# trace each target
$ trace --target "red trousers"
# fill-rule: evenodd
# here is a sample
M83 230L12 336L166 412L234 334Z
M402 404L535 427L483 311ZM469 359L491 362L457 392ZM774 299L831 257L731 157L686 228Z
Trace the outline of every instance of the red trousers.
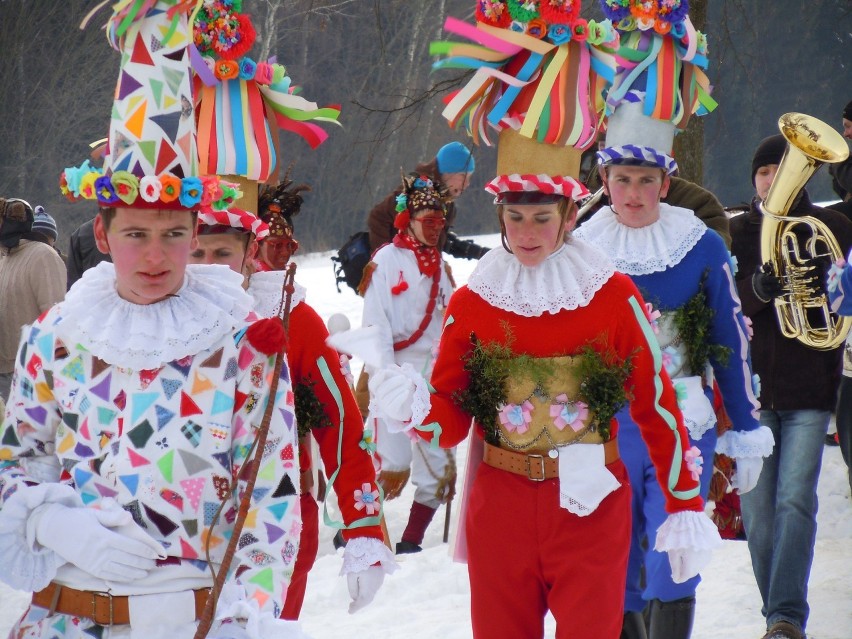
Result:
M539 482L482 464L472 487L466 517L473 636L477 639L541 639L544 634L544 618L549 608L557 622L556 639L618 639L621 631L631 520L629 484L624 464L618 460L607 467L623 485L605 498L593 513L585 517L577 516L559 506L558 478Z
M300 496L301 503L302 527L298 551L294 567L294 571L288 588L282 612L280 618L288 620L298 620L305 596L308 574L315 562L318 553L319 541L319 508L317 502L309 492Z

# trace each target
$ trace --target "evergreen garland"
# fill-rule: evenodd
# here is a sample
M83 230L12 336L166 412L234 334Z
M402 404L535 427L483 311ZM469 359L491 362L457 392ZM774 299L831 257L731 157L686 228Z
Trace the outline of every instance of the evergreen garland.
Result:
M708 362L712 358L726 366L732 352L731 348L723 345L710 343L710 332L715 310L708 304L705 289L709 269L705 269L700 282L698 292L681 307L675 311L673 320L681 340L684 344L690 372L695 375L702 375Z
M299 439L308 434L312 429L329 427L333 424L325 412L323 405L314 391L315 381L301 382L294 386L294 405Z
M557 364L551 359L543 359L524 354L516 356L511 349L512 338L507 332L506 344L494 342L484 346L474 334L470 333L471 349L464 359L464 368L471 375L468 387L453 394L454 401L483 427L485 441L498 447L500 443L498 417L498 407L506 403L506 379L522 374L540 383L556 374ZM633 368L632 357L622 362L609 350L602 354L587 344L579 353L574 355L577 360L576 375L581 380L579 400L585 402L592 417L591 430L598 432L604 441L609 441L611 418L632 398L624 387Z

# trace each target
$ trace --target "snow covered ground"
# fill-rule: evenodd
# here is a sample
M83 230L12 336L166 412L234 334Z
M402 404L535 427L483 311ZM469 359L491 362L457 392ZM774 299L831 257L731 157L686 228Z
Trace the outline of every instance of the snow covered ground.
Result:
M452 562L447 545L442 543L444 512L441 508L427 533L422 553L400 557L401 570L388 577L372 605L353 615L347 614L348 596L345 579L339 576L342 550L336 554L331 541L334 531L324 527L321 532L320 556L310 576L302 618L304 630L315 639L365 639L383 637L422 639L470 639L469 592L466 566ZM844 463L837 448L826 448L819 488L820 509L815 561L810 581L811 616L808 630L810 639L852 639L852 507ZM758 639L765 632L758 595L745 542L726 541L704 573L698 592L698 604L693 639ZM325 319L338 312L347 315L353 327L360 326L361 301L349 288L336 293L331 262L327 253L298 257L297 280L308 288L308 300ZM29 595L0 586L0 637L4 637L26 607ZM406 522L414 490L409 485L399 499L386 503L387 522L392 541L397 542ZM465 281L475 263L453 259L454 274L459 285ZM473 238L485 246L499 246L498 235ZM458 508L452 509L450 535L457 529ZM464 468L466 445L459 448L458 468ZM555 625L551 618L546 625L547 636L553 637ZM353 371L360 371L360 364L353 362Z

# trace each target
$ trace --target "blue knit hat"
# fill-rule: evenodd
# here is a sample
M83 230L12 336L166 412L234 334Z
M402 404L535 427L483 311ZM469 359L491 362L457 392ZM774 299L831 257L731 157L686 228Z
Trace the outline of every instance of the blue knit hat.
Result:
M459 173L473 173L475 166L475 162L471 152L466 146L459 142L451 142L440 148L436 156L438 169L440 173L444 174Z
M58 239L58 231L56 223L53 217L47 213L41 205L35 207L34 215L34 219L31 230L41 233L46 236L51 237L54 241Z

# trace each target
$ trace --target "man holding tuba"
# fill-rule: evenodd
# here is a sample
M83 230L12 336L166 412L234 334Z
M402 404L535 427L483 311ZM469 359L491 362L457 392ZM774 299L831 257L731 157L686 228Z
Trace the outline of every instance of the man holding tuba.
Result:
M803 639L808 617L807 584L814 553L817 505L816 492L825 435L830 420L840 376L843 336L820 342L805 336L791 337L777 308L791 298L789 269L784 268L785 258L769 262L761 249L761 226L775 223L765 209L770 187L776 180L775 194L791 180L789 166L785 169L788 140L784 135L773 135L761 141L753 156L751 175L756 194L748 212L731 220L732 252L738 263L737 284L745 315L753 321L752 367L760 379L761 424L772 429L776 444L772 455L766 459L756 488L741 497L743 517L756 581L760 591L768 630L763 639ZM796 185L788 195L786 210L774 213L794 222L808 215L822 223L824 231L831 234L843 256L852 248L852 223L841 214L812 205L806 190ZM796 224L789 244L797 239L801 251L794 259L805 287L812 291L812 296L825 297L825 276L833 259L820 252L808 254L805 241L816 230L811 224ZM819 324L821 310L797 309Z

